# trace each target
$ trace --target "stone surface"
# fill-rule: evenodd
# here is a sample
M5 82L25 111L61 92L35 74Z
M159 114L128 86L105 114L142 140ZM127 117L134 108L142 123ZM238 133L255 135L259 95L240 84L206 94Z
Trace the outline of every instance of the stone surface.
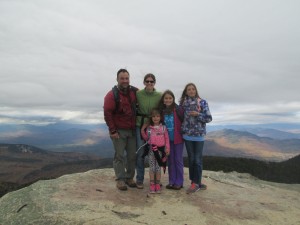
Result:
M300 225L300 184L291 185L274 183L258 180L247 174L204 171L204 182L208 185L208 189L189 195L185 193L189 183L186 179L184 188L179 191L164 189L168 179L167 174L163 175L162 181L163 185L162 194L148 194L149 179L146 175L145 189L130 188L126 191L116 190L113 169L100 169L76 174L66 175L54 180L40 181L26 188L7 194L0 199L0 225L16 224L25 225L29 224L36 225L66 224L75 225L110 225L161 224L216 225L237 224L250 225L254 224L287 225ZM188 170L185 168L185 178L188 178Z

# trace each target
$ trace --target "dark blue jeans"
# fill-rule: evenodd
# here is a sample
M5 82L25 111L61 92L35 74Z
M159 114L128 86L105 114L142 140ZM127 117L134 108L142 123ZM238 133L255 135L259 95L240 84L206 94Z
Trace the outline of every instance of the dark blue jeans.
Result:
M203 163L202 162L202 155L203 151L204 141L189 141L185 140L185 144L188 155L189 169L189 177L192 182L199 185L201 184L202 176Z

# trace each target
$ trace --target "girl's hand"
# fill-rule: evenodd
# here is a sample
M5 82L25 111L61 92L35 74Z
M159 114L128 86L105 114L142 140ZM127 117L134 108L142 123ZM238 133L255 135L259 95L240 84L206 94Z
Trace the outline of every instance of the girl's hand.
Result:
M167 156L170 155L170 150L168 149L166 149L166 154Z
M190 117L191 116L195 116L195 117L199 115L200 113L196 111L193 111L189 112Z

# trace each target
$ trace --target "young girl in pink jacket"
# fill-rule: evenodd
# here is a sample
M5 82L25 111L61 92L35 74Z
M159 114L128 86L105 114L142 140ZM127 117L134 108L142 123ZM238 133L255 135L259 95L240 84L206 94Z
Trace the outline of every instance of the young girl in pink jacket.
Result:
M141 134L144 140L148 142L149 148L149 156L148 154L149 161L149 165L150 187L150 193L161 193L160 181L161 177L161 166L165 167L168 156L170 152L170 148L168 132L166 128L162 123L162 117L158 109L153 109L151 112L150 125L145 130L141 130Z

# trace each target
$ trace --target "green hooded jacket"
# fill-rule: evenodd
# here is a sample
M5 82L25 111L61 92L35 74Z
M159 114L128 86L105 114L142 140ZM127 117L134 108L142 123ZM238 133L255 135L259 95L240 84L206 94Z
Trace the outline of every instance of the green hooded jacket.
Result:
M140 127L142 124L142 118L143 116L139 116L139 114L142 115L147 115L148 118L152 109L158 107L159 102L162 95L162 93L155 90L155 88L153 92L148 92L144 89L137 91L136 95L138 104L138 112L136 122L136 126ZM144 123L146 123L148 120L149 119L144 116Z

